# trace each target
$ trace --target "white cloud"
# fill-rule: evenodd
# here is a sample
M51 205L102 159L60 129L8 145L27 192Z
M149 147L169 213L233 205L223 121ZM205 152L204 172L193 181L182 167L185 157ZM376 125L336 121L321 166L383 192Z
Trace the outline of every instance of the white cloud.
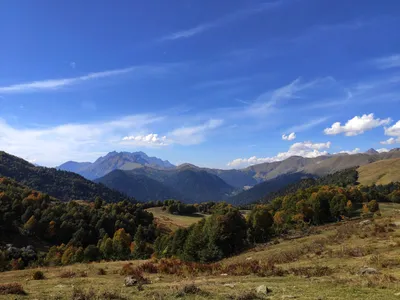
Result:
M73 70L74 69L76 68L76 63L74 62L70 62L70 66Z
M296 136L295 132L293 132L288 135L283 134L282 136L282 140L285 140L290 141L295 139L296 137Z
M382 148L375 150L380 153L388 152L390 150L386 148Z
M222 125L223 120L219 119L211 119L203 124L195 126L189 127L182 127L174 130L170 132L167 136L175 143L186 145L199 144L205 140L205 136L207 132L218 127Z
M360 151L360 148L356 148L352 150L344 150L333 154L355 154L360 153L361 149Z
M330 148L332 142L320 143L313 143L310 141L304 141L306 142L301 142L291 145L288 151L279 153L276 156L272 157L258 158L255 156L248 158L239 158L232 161L228 163L228 166L233 167L243 167L247 166L261 163L270 162L281 161L293 156L300 156L310 158L317 157L323 155L328 155L328 151L321 151Z
M396 121L398 122L394 124L395 125L389 127L385 127L385 135L391 136L395 136L400 138L400 121Z
M50 79L16 84L5 86L0 86L0 93L4 94L36 92L50 90L56 90L65 87L74 85L93 80L111 77L119 76L124 74L133 73L140 76L147 75L163 73L167 70L167 65L151 66L152 65L147 66L136 66L120 69L110 70L98 72L91 73L81 76L72 78L54 79Z
M380 120L379 118L375 119L373 113L367 115L365 114L360 117L356 116L353 118L347 121L345 125L343 125L339 122L335 122L331 127L324 130L324 133L328 135L335 135L343 133L347 136L355 136L364 133L364 132L380 126L389 124L391 120L390 118Z
M158 134L152 133L150 134L144 135L130 136L126 136L121 140L128 142L129 142L135 145L149 145L160 146L164 146L168 145L168 142L166 136L159 137Z
M377 68L382 69L386 69L400 67L400 54L394 54L388 56L382 57L372 60L372 62Z
M121 146L121 137L124 132L128 131L135 131L139 132L144 131L146 127L153 123L160 122L164 118L151 115L131 115L109 121L92 123L72 124L65 124L57 126L36 128L32 129L16 128L12 126L0 119L0 149L23 158L31 160L33 158L42 165L51 166L57 165L68 160L73 160L84 161L93 160L100 156Z
M201 24L189 29L176 32L165 36L159 39L159 41L176 40L185 38L189 38L196 35L216 27L222 26L235 21L239 19L263 12L267 10L278 6L282 2L276 1L278 2L270 2L264 3L255 7L243 10L237 11L231 14L225 16L219 19L209 22Z
M396 139L394 138L390 138L384 141L381 141L380 144L385 145L389 145L394 144L396 143Z

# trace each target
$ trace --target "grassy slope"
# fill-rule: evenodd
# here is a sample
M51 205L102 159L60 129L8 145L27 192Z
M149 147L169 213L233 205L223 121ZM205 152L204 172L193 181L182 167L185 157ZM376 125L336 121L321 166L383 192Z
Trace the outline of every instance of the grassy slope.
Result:
M0 273L0 283L21 282L29 296L0 296L1 299L71 299L73 286L85 289L94 288L97 293L104 291L114 291L124 296L128 299L176 299L176 291L186 284L194 283L203 290L209 292L209 296L195 295L186 297L183 299L227 299L227 296L255 290L257 286L264 284L273 290L268 299L289 299L291 295L301 299L365 299L369 300L394 299L400 299L395 294L400 292L399 280L389 279L389 275L400 279L400 226L394 227L392 232L372 234L374 224L363 228L358 225L359 220L315 228L312 235L293 240L282 240L276 245L261 245L243 254L224 260L223 264L253 260L260 260L264 261L303 249L308 245L313 245L320 241L325 241L323 249L319 252L312 250L297 256L285 263L278 264L278 266L287 269L303 266L330 266L334 271L333 275L318 277L309 277L290 275L281 277L231 276L217 276L179 277L171 275L147 274L152 283L144 286L144 291L139 292L136 288L129 288L123 287L123 277L117 274L124 262L117 262L82 264L57 268L42 268L48 279L40 281L29 280L32 270L15 271ZM395 224L400 221L398 213L399 205L383 205L381 209L384 216L373 221L377 224L390 223ZM64 279L60 278L60 274L67 270L72 270L76 272L85 271L89 277ZM366 265L377 268L381 273L380 275L361 276L357 274L360 268ZM368 253L361 255L349 255L349 249L368 249ZM101 276L96 274L99 268L105 268L108 275ZM392 261L392 267L383 267L384 261ZM234 288L223 285L227 283L234 284ZM334 238L337 232L341 232L341 236ZM140 264L140 261L133 261L133 264Z
M364 185L379 184L387 184L393 182L400 181L400 158L391 159L378 161L370 164L359 167L357 170L359 173L359 182Z
M157 223L158 224L171 230L176 230L177 228L184 227L188 227L193 224L197 222L202 218L206 216L205 215L199 214L195 214L187 216L179 215L175 215L171 214L166 211L163 211L161 207L153 207L155 208L150 208L146 210L152 213L153 213Z

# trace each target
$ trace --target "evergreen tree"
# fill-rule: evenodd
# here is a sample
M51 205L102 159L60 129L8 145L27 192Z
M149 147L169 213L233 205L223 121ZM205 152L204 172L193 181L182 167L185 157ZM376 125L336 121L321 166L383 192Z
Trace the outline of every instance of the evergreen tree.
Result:
M134 237L134 247L132 252L132 256L136 259L144 259L149 258L149 255L147 249L145 236L143 227L140 224L139 226Z

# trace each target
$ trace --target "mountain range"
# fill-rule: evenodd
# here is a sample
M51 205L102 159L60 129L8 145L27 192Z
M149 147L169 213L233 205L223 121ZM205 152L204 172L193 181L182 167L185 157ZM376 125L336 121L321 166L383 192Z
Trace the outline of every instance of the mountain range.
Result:
M400 149L396 148L388 152L380 153L375 150L371 149L364 153L327 155L311 158L296 156L291 157L282 161L258 164L246 168L227 170L207 168L203 168L190 164L183 164L179 166L175 166L169 162L153 157L148 157L144 152L111 152L105 156L98 159L93 163L83 163L69 162L57 168L76 172L88 178L96 178L95 181L133 197L140 201L155 200L162 200L170 198L176 198L189 203L207 201L218 201L223 200L234 203L250 203L287 185L305 178L318 178L322 176L346 169L365 165L382 160L400 158Z
M162 160L156 157L149 157L143 152L135 152L131 153L127 152L120 152L112 151L105 156L98 158L94 163L86 162L81 162L69 161L59 166L58 169L77 173L91 180L101 177L116 169L125 170L130 170L146 166L154 168L170 169L176 167L167 160Z

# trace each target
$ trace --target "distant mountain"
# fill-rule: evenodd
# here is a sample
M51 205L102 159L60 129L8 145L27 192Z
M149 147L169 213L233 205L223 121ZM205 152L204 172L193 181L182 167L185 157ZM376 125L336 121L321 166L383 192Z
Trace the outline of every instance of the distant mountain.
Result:
M82 163L70 161L59 166L57 169L75 172L89 179L94 179L99 178L117 169L124 170L130 170L146 166L154 168L171 169L176 167L167 160L162 160L156 157L150 157L143 152L120 152L112 151L105 156L99 158L93 163L84 162Z
M127 196L117 191L112 190L101 184L98 184L86 179L78 174L53 168L37 167L30 163L22 159L4 152L0 152L0 175L11 178L18 182L31 188L46 193L63 201L74 200L95 200L96 197L100 197L106 201L111 202L123 201Z
M378 154L380 153L373 148L370 148L370 149L365 152L365 153L370 154Z
M294 173L290 174L281 175L277 177L263 182L258 184L251 188L231 197L227 201L230 203L237 205L244 205L248 204L253 203L269 194L277 191L289 185L302 179L308 177L302 173Z
M147 186L153 186L156 192L149 191L150 194L149 199L154 200L161 200L169 198L175 198L183 201L187 203L203 202L208 201L220 201L228 198L235 189L224 181L219 177L195 166L186 165L173 169L163 170L146 167L125 171L113 172L95 181L103 183L109 187L124 192L140 200L144 196L141 192L134 189L130 190L130 186L136 186L140 177L141 183Z
M145 202L155 200L178 199L183 199L183 196L178 192L158 181L148 177L147 176L121 170L115 170L96 180L95 181L103 184L110 188L117 190L131 197L133 197L137 200Z

